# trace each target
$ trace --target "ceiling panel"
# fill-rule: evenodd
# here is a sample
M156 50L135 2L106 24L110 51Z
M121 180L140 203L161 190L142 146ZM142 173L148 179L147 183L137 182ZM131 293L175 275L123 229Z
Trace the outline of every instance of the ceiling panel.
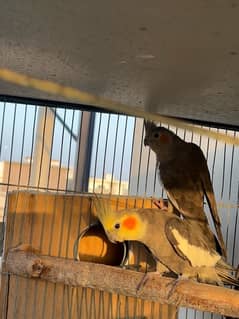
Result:
M96 0L47 1L13 0L6 1L0 0L0 66L40 78L54 81L135 106L143 107L162 114L234 125L239 125L239 35L239 0L218 1L163 0L132 0L128 1ZM33 90L19 87L0 81L0 94L46 99L62 100L63 99Z

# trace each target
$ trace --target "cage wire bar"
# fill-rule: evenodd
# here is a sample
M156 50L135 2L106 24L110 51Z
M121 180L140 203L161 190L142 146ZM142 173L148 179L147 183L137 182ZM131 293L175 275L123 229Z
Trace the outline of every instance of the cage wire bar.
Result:
M155 166L155 155L143 145L144 129L142 119L122 115L78 110L52 106L46 107L28 104L13 103L0 101L0 206L2 231L1 232L1 250L4 231L6 196L11 190L31 190L63 193L93 192L103 194L150 197L157 197L166 196L159 182ZM214 140L184 130L166 126L187 141L191 141L199 145L206 156L213 183L228 253L228 261L237 267L239 262L238 205L239 183L239 167L238 163L239 151L237 147ZM112 295L104 292L97 293L93 290L83 288L80 292L77 288L62 287L61 296L57 295L56 284L53 296L52 314L45 313L48 302L49 284L36 281L29 285L44 285L44 292L42 296L34 295L35 303L29 314L28 299L28 290L26 289L24 296L14 300L14 315L17 319L17 312L19 301L23 306L25 315L34 318L40 313L42 318L62 318L64 312L55 307L59 297L63 298L62 309L68 309L69 319L75 312L87 314L87 318L111 318L115 310L119 318L128 318L127 297L118 296L118 305L113 311ZM60 229L62 230L58 238L50 238L48 252L52 253L52 241L59 240L58 256L63 253L68 258L67 243L69 239L72 220L72 209L63 212L70 220L65 243L63 243L63 221ZM178 318L198 319L205 318L222 318L222 316L189 309L180 309ZM144 301L135 299L135 305L133 318L144 318ZM239 137L238 131L206 127L210 130L215 130ZM53 235L55 224L57 203L55 202L52 223L49 230ZM156 305L151 302L151 318L155 318ZM124 297L125 302L124 314L120 313L120 303ZM37 298L42 298L44 307L38 310ZM39 244L41 249L43 243L43 235L39 234ZM78 299L77 307L72 304L73 297ZM104 297L108 298L107 308L103 301ZM79 217L78 230L83 222ZM43 217L42 223L43 227L47 226ZM205 203L205 207L207 214L210 210ZM90 304L86 303L90 293ZM15 278L17 287L19 280ZM88 217L88 224L92 221Z

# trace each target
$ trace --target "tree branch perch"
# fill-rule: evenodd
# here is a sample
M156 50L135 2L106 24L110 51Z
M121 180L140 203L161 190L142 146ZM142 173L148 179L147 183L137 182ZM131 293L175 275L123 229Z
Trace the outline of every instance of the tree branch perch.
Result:
M231 289L209 285L196 283L190 280L183 280L174 285L174 279L167 278L152 274L149 279L141 290L137 292L137 287L144 274L138 272L110 266L85 262L81 262L68 259L40 255L36 253L31 249L24 247L20 247L9 250L5 263L5 270L11 274L31 278L37 278L55 283L62 283L67 285L88 287L140 298L159 302L165 304L165 303L192 308L199 310L212 312L234 317L239 316L239 292Z

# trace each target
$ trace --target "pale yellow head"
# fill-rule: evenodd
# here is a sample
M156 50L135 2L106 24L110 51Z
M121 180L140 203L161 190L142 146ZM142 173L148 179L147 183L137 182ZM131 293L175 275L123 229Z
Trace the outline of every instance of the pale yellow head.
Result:
M110 206L110 202L104 199L99 199L97 198L94 202L97 217L98 217L102 224L109 239L113 242L121 242L127 240L133 240L140 241L144 237L146 230L146 224L143 220L141 215L139 214L137 209L131 209L118 211L114 211Z

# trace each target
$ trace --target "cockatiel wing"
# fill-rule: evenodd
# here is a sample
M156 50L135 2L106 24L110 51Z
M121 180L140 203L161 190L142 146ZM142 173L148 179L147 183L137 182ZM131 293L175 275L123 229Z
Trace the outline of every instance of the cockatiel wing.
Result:
M181 149L178 153L177 160L175 161L163 163L160 166L160 177L167 193L168 198L174 207L186 218L207 223L207 217L204 211L203 203L204 195L206 196L216 231L218 240L222 255L226 258L226 251L221 229L221 225L213 189L208 169L206 160L200 147L192 143L185 143L181 144Z
M190 218L197 221L206 222L207 220L206 216L204 212L203 207L194 205L196 200L195 195L199 195L194 192L193 198L189 193L193 191L191 190L186 194L183 193L180 189L176 189L175 187L168 189L165 187L166 192L168 198L172 205L176 208L178 212L186 218ZM185 196L188 196L187 201L185 201Z
M179 255L183 258L188 260L193 267L214 267L221 258L221 256L213 249L208 244L205 237L201 233L200 229L192 228L185 220L181 220L177 218L172 218L166 223L165 228L166 235L169 241L177 253Z
M239 280L232 276L233 267L226 263L221 257L208 243L208 238L201 232L200 228L197 229L194 224L193 226L185 220L181 220L177 218L172 218L166 223L165 228L166 236L178 255L182 258L187 259L195 271L198 281L213 284L222 285L223 283L232 285L239 286Z
M185 218L189 218L205 222L208 220L204 212L203 207L203 193L201 183L196 180L198 179L192 176L190 169L186 169L181 165L180 161L172 163L171 162L160 165L160 178L167 194L168 198L172 204Z
M219 242L224 256L226 256L226 250L222 234L221 228L221 224L218 212L212 184L206 160L200 148L194 144L192 144L193 150L194 148L195 159L197 158L196 164L199 165L198 170L200 173L200 178L202 185L202 187L203 191L208 203L210 211L214 224Z

